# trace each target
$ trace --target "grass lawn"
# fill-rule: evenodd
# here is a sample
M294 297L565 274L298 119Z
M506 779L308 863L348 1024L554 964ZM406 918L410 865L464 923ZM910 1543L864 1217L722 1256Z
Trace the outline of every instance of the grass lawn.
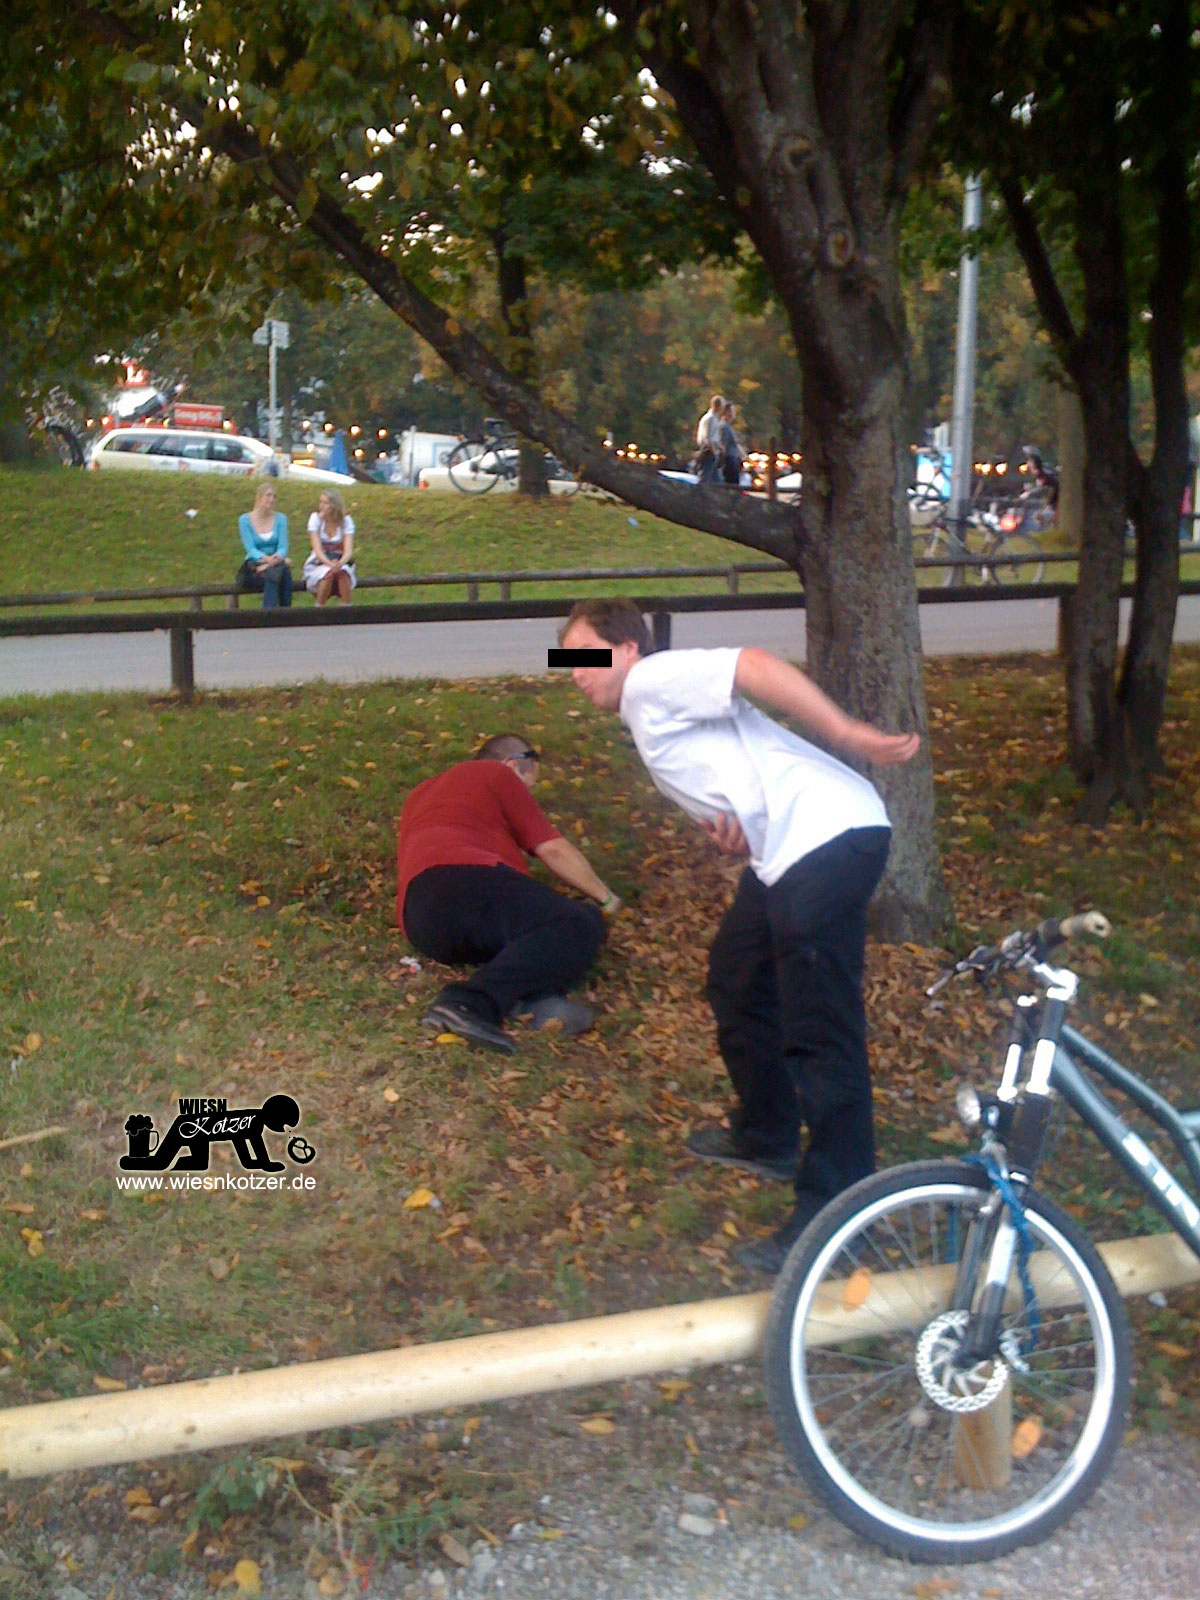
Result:
M4 1405L308 1359L758 1287L730 1263L733 1244L781 1217L787 1198L747 1177L698 1167L680 1153L689 1127L724 1110L726 1088L702 994L705 951L737 872L652 791L619 724L592 711L561 680L523 679L205 696L193 710L132 695L0 701L0 1136L63 1124L63 1135L0 1152L0 1383ZM1118 927L1109 944L1080 952L1083 1026L1189 1104L1200 1100L1200 814L1200 652L1179 651L1165 733L1170 773L1143 824L1123 817L1101 834L1070 827L1071 784L1061 768L1060 672L1049 658L929 665L943 849L959 922L956 948L1052 913L1098 905ZM498 726L521 728L548 753L539 798L627 900L589 986L603 1013L597 1031L574 1041L532 1036L510 1060L435 1041L419 1021L444 972L411 969L393 919L393 823L406 792ZM960 1142L949 1108L952 1081L973 1072L992 1082L1000 1015L976 989L953 989L943 1010L925 1011L921 991L945 959L940 951L874 946L868 983L884 1161L942 1152ZM120 1192L115 1183L129 1113L148 1112L164 1130L180 1096L226 1096L231 1107L256 1106L271 1092L294 1095L316 1155L311 1193ZM345 1515L354 1538L400 1548L461 1520L486 1522L489 1490L440 1457L395 1463L394 1430L358 1431L352 1439L389 1468ZM252 1513L281 1459L270 1449L173 1465L170 1497L141 1531L154 1549L176 1552L194 1527ZM1197 1426L1200 1295L1181 1294L1165 1309L1139 1308L1139 1421L1146 1427ZM1067 1128L1047 1177L1067 1205L1109 1237L1158 1229L1110 1163ZM327 1517L347 1486L306 1441L287 1450L308 1501ZM22 1525L40 1490L13 1485L8 1523Z

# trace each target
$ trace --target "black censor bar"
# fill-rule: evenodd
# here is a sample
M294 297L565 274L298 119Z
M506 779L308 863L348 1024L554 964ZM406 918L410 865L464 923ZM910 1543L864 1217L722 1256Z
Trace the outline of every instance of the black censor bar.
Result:
M547 663L549 668L559 668L579 666L591 666L612 667L612 649L586 648L571 649L559 648L550 648L547 653Z

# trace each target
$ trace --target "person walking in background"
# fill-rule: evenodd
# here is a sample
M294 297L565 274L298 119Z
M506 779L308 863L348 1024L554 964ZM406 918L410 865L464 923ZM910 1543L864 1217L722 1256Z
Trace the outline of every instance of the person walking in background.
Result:
M695 465L701 485L718 482L721 454L720 429L723 421L724 399L721 395L713 395L708 410L701 417L697 425L695 438L697 449Z
M605 939L605 918L622 904L576 848L548 820L530 793L538 774L538 754L521 735L506 733L489 738L474 757L419 785L406 800L398 827L396 920L417 950L440 962L480 965L468 980L445 985L426 1015L427 1024L509 1054L516 1048L502 1025L509 1016L528 1015L535 1029L556 1020L567 1034L582 1032L592 1023L592 1008L565 996L590 967ZM531 878L525 856L534 855L560 880L596 902L588 907Z
M580 601L559 633L562 646L607 651L612 664L573 667L573 682L597 708L619 712L656 787L703 825L719 848L750 860L710 950L707 995L716 1020L718 1045L738 1101L731 1127L700 1127L685 1143L695 1156L781 1178L794 1177L795 1209L780 1229L737 1252L744 1265L777 1273L791 1246L828 1200L875 1169L874 1129L862 983L867 907L886 862L891 829L882 801L868 779L759 711L748 696L797 719L809 734L848 758L884 765L909 761L920 746L916 733L888 735L846 714L798 669L757 647L654 652L645 620L632 601ZM800 1123L807 1128L807 1147L799 1154Z
M239 517L238 530L245 552L245 559L236 579L236 589L263 594L263 609L290 607L292 597L292 576L288 559L289 543L287 517L276 510L277 490L273 481L264 481L257 489L253 509Z
M718 431L721 453L721 476L726 484L740 486L743 458L743 449L735 431L736 409L732 402L726 401L722 409L721 423Z
M317 511L310 516L307 527L311 548L303 566L303 576L306 587L319 606L326 604L335 592L342 603L349 603L357 580L354 565L355 524L353 518L346 513L343 497L337 489L321 492Z

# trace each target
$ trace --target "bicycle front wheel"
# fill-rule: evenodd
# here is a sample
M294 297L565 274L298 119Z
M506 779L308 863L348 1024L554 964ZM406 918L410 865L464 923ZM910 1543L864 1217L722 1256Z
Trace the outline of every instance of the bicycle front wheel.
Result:
M501 475L493 441L477 438L469 438L461 441L454 448L447 461L448 475L455 488L464 493L483 493L492 488Z
M1039 1194L1027 1197L1026 1212L1034 1247L1029 1260L1037 1315L1031 1315L1014 1266L1002 1320L999 1357L967 1366L955 1360L990 1238L992 1189L984 1173L962 1163L932 1162L900 1167L863 1181L831 1204L800 1239L777 1282L766 1333L766 1391L785 1448L811 1487L847 1526L899 1556L925 1561L965 1562L991 1559L1046 1537L1086 1501L1101 1480L1120 1441L1129 1400L1131 1358L1128 1324L1118 1292L1096 1250L1072 1220Z
M1028 534L1015 533L1005 538L997 547L995 563L988 569L993 581L1001 585L1041 582L1045 572L1045 563L1042 550L1037 541ZM1023 559L1018 562L1007 562L1004 557L1039 558Z

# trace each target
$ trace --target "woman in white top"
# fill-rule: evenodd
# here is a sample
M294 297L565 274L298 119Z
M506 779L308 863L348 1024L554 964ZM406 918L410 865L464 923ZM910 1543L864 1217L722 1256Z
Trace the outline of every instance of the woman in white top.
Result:
M306 587L314 596L317 605L324 605L335 592L342 603L349 603L356 580L353 560L355 527L353 518L346 513L342 495L334 488L320 494L317 511L310 516L307 527L312 549L304 564L303 575Z

